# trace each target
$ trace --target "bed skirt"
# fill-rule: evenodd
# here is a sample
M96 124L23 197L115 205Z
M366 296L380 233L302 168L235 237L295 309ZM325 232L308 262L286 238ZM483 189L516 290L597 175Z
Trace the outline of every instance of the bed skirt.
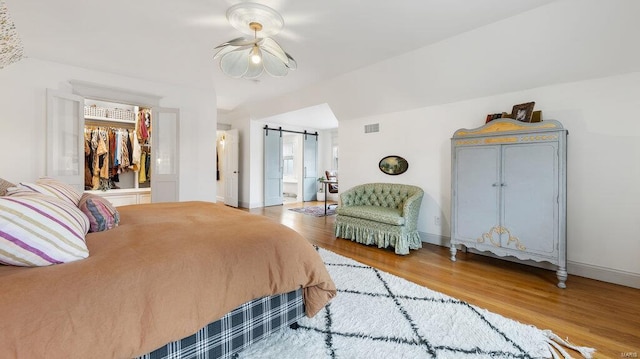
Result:
M260 298L246 303L230 312L220 319L206 326L193 335L168 344L138 358L139 359L168 359L207 358L211 359L230 358L237 352L263 337L269 334L292 324L305 315L302 294L302 288L298 290L283 294Z

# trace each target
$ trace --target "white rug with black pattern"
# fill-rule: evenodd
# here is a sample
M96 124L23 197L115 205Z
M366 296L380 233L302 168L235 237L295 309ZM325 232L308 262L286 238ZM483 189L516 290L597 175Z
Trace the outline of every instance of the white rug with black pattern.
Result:
M250 346L237 357L244 359L261 358L311 358L315 359L400 358L543 358L570 357L566 347L573 347L550 332L506 318L429 289L323 249L318 249L338 289L338 294L329 305L313 318L305 318L299 321L297 329L286 329ZM576 348L582 355L589 358L593 350L589 348Z

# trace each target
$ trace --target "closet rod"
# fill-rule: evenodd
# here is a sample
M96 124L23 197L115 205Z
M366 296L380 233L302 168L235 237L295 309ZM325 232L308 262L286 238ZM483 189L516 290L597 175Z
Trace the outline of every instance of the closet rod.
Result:
M268 134L268 130L283 132L294 133L302 134L307 135L311 135L318 136L318 132L317 131L313 133L305 131L304 132L289 130L283 130L282 127L274 128L269 128L268 125L264 125L264 130L267 130L267 136Z

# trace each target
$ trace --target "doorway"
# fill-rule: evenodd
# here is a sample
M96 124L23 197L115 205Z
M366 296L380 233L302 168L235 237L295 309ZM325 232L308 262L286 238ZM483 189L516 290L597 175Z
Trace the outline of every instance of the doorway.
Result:
M217 192L217 201L221 201L226 205L233 207L239 207L239 134L237 129L229 129L222 131L218 129L216 139L216 170Z
M264 131L264 206L281 205L285 203L295 202L312 201L316 199L317 187L317 176L318 133L313 133L284 130L280 128L275 129L265 126Z

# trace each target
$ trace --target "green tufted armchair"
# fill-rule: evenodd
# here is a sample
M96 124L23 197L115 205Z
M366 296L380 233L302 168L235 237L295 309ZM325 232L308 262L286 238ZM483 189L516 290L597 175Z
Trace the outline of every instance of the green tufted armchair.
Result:
M341 203L338 207L335 225L335 236L347 239L368 245L376 245L380 248L394 247L396 254L408 254L410 249L418 249L423 246L417 230L417 222L424 191L419 187L410 185L386 183L370 183L356 186L340 194Z

